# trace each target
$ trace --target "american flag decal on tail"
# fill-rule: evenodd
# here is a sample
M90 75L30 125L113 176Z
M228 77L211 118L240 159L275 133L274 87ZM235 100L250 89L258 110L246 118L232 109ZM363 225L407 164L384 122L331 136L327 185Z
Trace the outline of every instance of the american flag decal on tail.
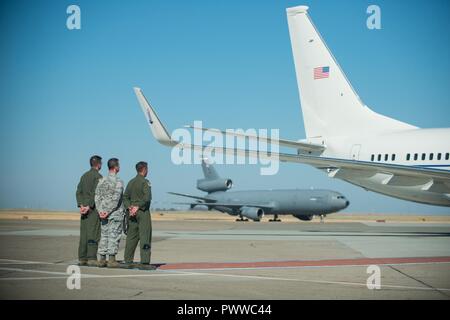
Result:
M324 66L326 67L320 67L314 68L314 73L313 71L314 76L314 80L326 78L330 77L329 76L330 67L328 66Z

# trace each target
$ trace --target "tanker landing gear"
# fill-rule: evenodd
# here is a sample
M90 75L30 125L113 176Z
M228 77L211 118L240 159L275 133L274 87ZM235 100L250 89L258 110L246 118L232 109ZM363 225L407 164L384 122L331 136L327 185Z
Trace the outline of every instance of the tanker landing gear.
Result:
M236 219L236 222L247 222L250 221L246 218L245 218L241 215L240 214L238 219Z
M325 215L321 214L320 217L320 223L324 223L324 221Z
M278 218L278 214L275 214L273 219L269 219L269 222L281 222L281 219Z

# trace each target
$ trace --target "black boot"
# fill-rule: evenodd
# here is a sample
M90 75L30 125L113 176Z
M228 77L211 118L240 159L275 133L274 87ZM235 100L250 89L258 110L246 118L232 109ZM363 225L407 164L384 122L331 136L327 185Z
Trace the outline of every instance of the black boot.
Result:
M150 264L151 263L142 263L138 265L138 268L142 270L156 270L156 267L155 266Z

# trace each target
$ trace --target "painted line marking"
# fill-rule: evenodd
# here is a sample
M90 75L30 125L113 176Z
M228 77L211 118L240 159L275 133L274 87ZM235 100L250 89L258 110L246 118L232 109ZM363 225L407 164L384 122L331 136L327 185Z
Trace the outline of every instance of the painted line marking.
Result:
M0 265L13 264L42 264L51 265L55 263L47 262L31 261L23 260L5 259L0 259Z
M336 284L343 285L362 286L367 287L366 283L349 282L339 281L316 280L306 279L289 278L271 277L262 276L240 275L229 274L209 273L197 273L198 275L209 276L230 277L239 278L243 278L259 280L268 280L298 282L302 282L324 284ZM450 291L450 288L441 288L419 287L406 286L394 285L383 285L382 283L381 288L403 289L414 290L431 290Z
M341 285L367 287L366 283L339 281L318 280L308 279L274 277L230 274L215 273L193 272L173 271L173 273L143 274L117 275L103 275L81 274L81 278L96 278L100 279L123 278L146 277L190 276L227 277L254 280L279 281L300 282L322 284ZM5 278L1 278L0 281L19 281L42 280L67 279L69 275L65 273L59 272L20 269L16 268L0 268L0 270L7 269L11 271L30 272L64 275L66 276L44 277L25 277ZM418 290L433 291L437 290L442 291L450 291L450 288L440 288L420 287L382 284L380 288L397 289Z
M27 280L60 279L67 279L71 275L65 272L61 272L40 270L29 269L15 268L6 268L0 267L0 270L7 271L29 273L40 273L42 274L57 275L53 277L18 277L4 278L0 278L0 281L17 280ZM144 277L167 276L198 275L195 273L191 273L187 272L182 274L169 271L160 271L159 273L151 274L137 274L115 275L107 275L89 274L85 274L81 273L81 278L119 278L140 277Z
M0 267L0 270L5 271L19 272L30 273L38 273L47 274L62 275L66 275L66 277L70 275L65 272L48 271L42 270L27 269L15 268L8 268Z
M248 268L225 268L193 269L163 270L159 269L154 271L159 274L137 274L115 275L84 274L82 272L82 277L87 278L119 278L136 277L159 276L177 275L180 273L187 275L193 275L200 274L194 271L226 271L230 270L234 271L245 270L251 271L256 270L291 269L314 268L325 268L344 267L342 266L306 266L304 267L270 267ZM53 277L27 277L5 278L0 278L0 281L13 280L15 279L20 280L30 280L53 279L58 279L67 278L68 274L64 272L60 272L41 270L14 268L6 268L0 267L0 270L6 271L30 273L39 273L46 274L65 275L60 277L57 276ZM406 264L379 264L385 266L414 265L427 264L431 263L408 263ZM345 267L361 267L366 265L345 265ZM135 271L139 272L144 270L131 269L128 271ZM435 264L446 264L449 262L436 262ZM103 270L112 271L109 269L105 269ZM121 269L113 269L117 271Z
M369 265L409 264L428 263L445 263L450 262L450 256L444 257L432 257L400 258L367 258L345 259L321 260L276 261L256 262L215 263L178 263L162 265L159 269L162 270L193 270L216 269L256 268L277 268L300 267L315 267L338 266L353 266L358 265L362 266Z
M163 273L159 274L146 274L124 275L101 275L85 274L81 274L81 278L91 279L112 278L133 278L138 277L136 278L143 277L169 277L176 276L180 277L189 276L198 276L198 273L185 273L181 274L175 273ZM64 276L42 277L18 277L4 278L0 278L0 281L18 281L39 280L45 280L62 279L66 279L70 276L67 274Z
M283 270L288 269L312 269L327 268L350 267L362 267L369 266L369 264L350 264L346 265L331 265L317 266L319 265L313 266L294 266L284 267L280 266L266 267L238 267L216 268L211 268L179 269L163 269L169 271L196 271L216 271L239 270L275 270L279 269ZM414 265L418 265L441 264L449 264L450 262L415 262L413 263L398 263L378 264L376 265L387 266L395 266Z
M154 263L161 266L157 269L161 271L182 270L245 270L268 269L281 269L304 268L310 268L352 266L385 265L408 265L431 264L450 263L450 256L444 256L442 257L416 257L394 258L364 258L342 259L318 260L277 261L249 262L211 263L207 262L191 263L172 263L164 264ZM0 265L9 264L34 264L57 265L69 265L77 263L56 263L18 260L0 259ZM10 263L1 263L1 261L10 261Z

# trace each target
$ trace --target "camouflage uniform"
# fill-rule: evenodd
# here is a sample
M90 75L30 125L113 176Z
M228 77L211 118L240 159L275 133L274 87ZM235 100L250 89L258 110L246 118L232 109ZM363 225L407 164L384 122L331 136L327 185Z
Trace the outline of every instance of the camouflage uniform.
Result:
M121 179L116 174L110 173L107 177L102 178L98 183L95 194L95 202L98 212L107 212L109 216L105 219L102 219L101 226L101 237L99 247L99 254L103 256L107 255L111 256L115 256L118 251L123 228L123 219L125 214L122 203L122 197L124 185Z

